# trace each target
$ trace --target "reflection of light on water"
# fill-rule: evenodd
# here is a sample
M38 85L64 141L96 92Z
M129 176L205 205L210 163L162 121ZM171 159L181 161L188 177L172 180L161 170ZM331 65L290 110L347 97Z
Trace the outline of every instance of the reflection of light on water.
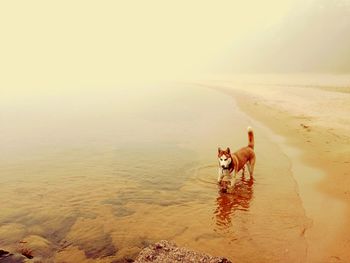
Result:
M220 228L226 229L232 226L232 219L234 212L238 210L243 211L248 211L250 206L251 201L253 196L253 188L254 180L252 179L247 180L244 176L242 179L236 182L231 193L224 193L219 190L219 195L216 200L217 205L214 213L216 225Z

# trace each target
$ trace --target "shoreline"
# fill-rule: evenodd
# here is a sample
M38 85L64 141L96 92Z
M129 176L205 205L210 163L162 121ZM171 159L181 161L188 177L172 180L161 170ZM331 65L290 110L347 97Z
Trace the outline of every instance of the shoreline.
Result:
M240 109L253 119L262 124L274 133L283 136L285 142L278 142L292 162L293 175L298 184L299 191L307 216L313 221L306 234L309 246L307 262L334 262L346 262L350 260L350 244L348 236L350 229L350 205L350 192L348 188L350 181L348 174L349 163L346 159L346 145L348 138L344 136L345 132L338 128L328 130L317 123L317 118L286 110L278 101L272 101L271 98L251 87L230 85L210 85L211 87L233 97ZM284 91L288 97L288 88L280 87ZM315 93L317 97L317 92L331 92L319 89Z

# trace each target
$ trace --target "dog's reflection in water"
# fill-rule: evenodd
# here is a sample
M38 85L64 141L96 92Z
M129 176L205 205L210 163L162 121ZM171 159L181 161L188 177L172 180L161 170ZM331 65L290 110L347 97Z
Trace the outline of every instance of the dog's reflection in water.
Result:
M216 224L219 228L226 228L231 226L232 217L235 211L239 210L244 211L249 211L250 202L253 196L253 189L254 179L247 179L243 176L240 180L237 180L234 186L227 191L224 190L220 187L219 195L216 200L217 207L214 213Z

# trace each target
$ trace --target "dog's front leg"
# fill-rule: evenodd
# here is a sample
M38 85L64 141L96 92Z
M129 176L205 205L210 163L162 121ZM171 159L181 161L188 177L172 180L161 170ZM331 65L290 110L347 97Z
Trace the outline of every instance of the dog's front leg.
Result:
M231 175L230 186L233 187L235 185L236 177L237 174L235 170L234 171L232 177Z
M220 167L218 170L218 182L219 184L222 180L224 176L223 173L223 171Z

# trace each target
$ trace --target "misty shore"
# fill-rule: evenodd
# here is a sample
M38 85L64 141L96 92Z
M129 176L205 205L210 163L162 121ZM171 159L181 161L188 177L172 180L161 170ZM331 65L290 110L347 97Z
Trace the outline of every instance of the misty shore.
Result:
M350 214L350 191L349 163L350 121L349 117L350 107L350 89L341 81L332 87L330 82L323 86L315 85L311 82L305 85L292 85L293 81L284 80L286 84L246 84L227 81L217 81L207 82L203 85L218 90L234 97L240 108L259 123L276 133L286 138L285 142L279 143L286 145L284 151L290 158L294 167L294 173L306 213L312 222L312 226L307 231L306 236L309 244L308 257L309 262L318 262L318 260L330 260L339 258L346 261L350 260L350 244L348 240L348 233L350 229L350 223L348 219ZM298 166L303 165L299 161L310 166L309 170L305 168L298 170Z

